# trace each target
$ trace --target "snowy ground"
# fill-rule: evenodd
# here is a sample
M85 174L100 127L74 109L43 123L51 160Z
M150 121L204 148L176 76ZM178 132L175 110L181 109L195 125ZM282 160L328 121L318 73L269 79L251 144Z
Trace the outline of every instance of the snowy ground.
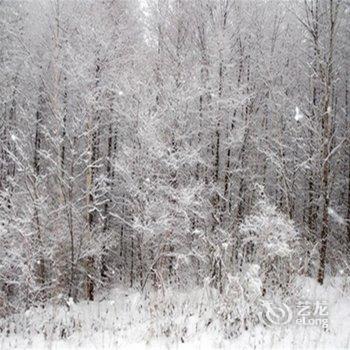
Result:
M181 350L210 349L350 349L350 311L349 282L344 278L329 280L326 286L321 287L311 280L301 280L302 289L301 295L310 300L324 300L328 302L329 318L329 330L324 330L318 326L299 326L292 322L285 326L265 327L261 325L255 326L236 337L227 337L222 319L218 316L217 299L209 290L194 290L189 293L168 294L164 297L153 295L148 299L136 292L129 295L126 291L116 290L107 296L101 296L101 301L90 303L84 302L67 306L51 305L43 309L32 309L23 314L4 320L0 320L0 349L87 349L121 349L125 350L144 349L177 349Z

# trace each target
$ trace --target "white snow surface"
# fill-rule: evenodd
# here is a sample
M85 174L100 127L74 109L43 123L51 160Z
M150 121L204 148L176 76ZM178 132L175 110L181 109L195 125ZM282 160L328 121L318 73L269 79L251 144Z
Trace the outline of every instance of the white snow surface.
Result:
M297 121L299 121L303 119L304 117L304 115L303 115L298 107L296 107L295 110L295 115L294 119Z
M298 326L294 324L269 328L258 325L238 336L228 339L224 337L222 327L216 316L215 310L217 300L214 293L199 289L188 292L174 293L168 292L150 295L146 298L138 292L132 292L116 289L108 295L101 296L99 301L92 302L68 303L64 306L58 305L49 305L45 308L31 309L26 312L7 319L0 320L0 349L29 349L33 350L52 349L58 350L75 349L120 349L124 350L169 349L185 350L208 349L331 349L350 349L350 280L349 276L340 276L327 281L324 286L320 286L313 279L304 278L299 281L302 296L310 300L324 300L328 302L330 327L327 331L317 327Z

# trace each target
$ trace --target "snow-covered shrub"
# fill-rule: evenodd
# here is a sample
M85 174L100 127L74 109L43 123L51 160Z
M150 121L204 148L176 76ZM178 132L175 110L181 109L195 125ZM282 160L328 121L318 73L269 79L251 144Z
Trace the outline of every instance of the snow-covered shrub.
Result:
M245 331L252 328L258 323L258 309L260 305L260 301L262 296L262 282L259 274L260 266L256 264L245 264L242 271L238 272L233 275L225 271L223 289L221 290L212 285L210 277L204 280L204 304L208 307L210 315L209 319L201 314L200 317L208 321L208 325L212 324L220 333L224 339L231 339L239 337Z
M296 254L298 251L298 233L294 226L294 222L285 215L277 210L275 206L269 202L264 193L260 190L260 195L253 210L252 214L246 217L240 226L240 237L242 244L242 265L249 263L260 266L260 270L259 274L262 281L262 295L274 293L278 290L282 292L287 292L290 286L292 274L297 266Z
M259 301L262 295L262 282L259 274L260 268L258 264L244 264L244 270L234 276L228 275L224 290L220 297L220 303L216 310L221 321L224 334L227 338L237 337L244 331L250 328L257 323L257 313L256 311L259 306Z

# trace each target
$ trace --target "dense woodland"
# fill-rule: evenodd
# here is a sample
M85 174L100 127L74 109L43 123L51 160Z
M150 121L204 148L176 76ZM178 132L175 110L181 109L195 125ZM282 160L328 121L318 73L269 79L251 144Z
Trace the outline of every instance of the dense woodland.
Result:
M288 293L290 283L296 275L310 276L322 284L326 277L350 273L350 4L347 0L95 0L0 0L0 315L6 315L22 308L56 299L93 300L101 292L117 286L145 291L170 289L183 290L208 285L225 294L236 276L245 276L248 280L259 279L262 294Z

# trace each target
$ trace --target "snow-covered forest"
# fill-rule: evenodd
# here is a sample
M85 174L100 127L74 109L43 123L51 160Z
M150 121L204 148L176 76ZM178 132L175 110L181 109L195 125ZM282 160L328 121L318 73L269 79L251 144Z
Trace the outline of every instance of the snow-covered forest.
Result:
M0 0L0 348L28 348L55 344L88 348L83 340L91 337L95 349L127 348L130 343L148 344L166 339L168 345L187 346L196 339L198 348L210 348L207 342L198 343L201 334L212 334L216 347L253 348L293 345L297 348L350 347L350 35L350 0ZM313 289L314 302L321 295L328 300L330 329L289 328L270 344L267 332L281 332L281 327L272 330L264 325L257 310L268 301L294 304ZM331 318L332 308L341 316ZM314 336L316 343L304 342ZM257 329L266 335L258 337Z

